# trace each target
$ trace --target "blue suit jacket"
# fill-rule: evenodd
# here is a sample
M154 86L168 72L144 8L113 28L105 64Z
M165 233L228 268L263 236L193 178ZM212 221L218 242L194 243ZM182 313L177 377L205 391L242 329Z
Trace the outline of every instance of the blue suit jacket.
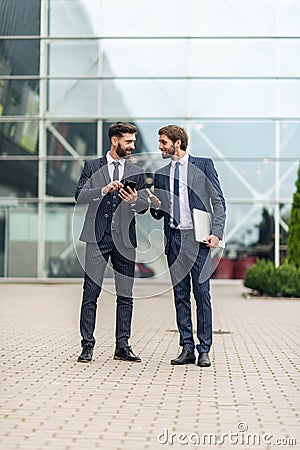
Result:
M194 157L189 155L188 162L188 173L187 177L189 206L192 214L193 208L212 213L212 228L211 233L217 236L221 239L223 238L226 213L225 201L216 171L212 160L208 158ZM164 227L166 242L166 246L165 250L167 254L169 249L170 227L170 163L155 173L154 184L154 193L161 201L161 208L157 210L153 208L150 209L151 215L158 220L164 217Z
M138 192L138 198L135 206L133 207L121 200L118 195L118 191L112 194L102 195L102 188L111 182L108 170L106 156L93 160L86 161L81 174L75 194L75 198L78 204L89 204L80 238L80 240L87 242L100 242L103 237L105 230L110 229L113 212L113 203L117 204L114 216L114 231L119 234L125 247L131 248L137 246L135 226L135 213L144 213L148 208L148 204L145 179L143 170L126 159L122 184L126 178L137 182L136 188Z

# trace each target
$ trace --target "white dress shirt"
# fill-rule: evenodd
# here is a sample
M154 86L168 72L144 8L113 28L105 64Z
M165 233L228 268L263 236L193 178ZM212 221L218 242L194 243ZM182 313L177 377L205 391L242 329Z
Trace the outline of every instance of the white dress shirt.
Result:
M122 180L124 174L125 160L126 159L122 158L118 160L113 159L109 153L107 153L106 158L107 158L108 168L109 174L111 181L115 181L113 179L114 168L115 168L114 162L119 162L119 181Z
M177 228L184 230L193 229L193 222L189 206L188 189L187 181L188 173L188 154L187 154L177 161L180 163L179 170L179 193L180 215L180 221ZM174 174L176 161L172 159L170 166L170 211L171 215L170 220L170 226L174 228L173 219L173 203L174 181Z

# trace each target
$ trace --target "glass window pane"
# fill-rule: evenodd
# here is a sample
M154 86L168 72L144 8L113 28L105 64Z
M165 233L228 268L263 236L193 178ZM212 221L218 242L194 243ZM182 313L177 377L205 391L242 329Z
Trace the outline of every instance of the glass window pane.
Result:
M33 121L7 122L0 122L0 155L5 155L9 156L14 155L22 155L27 156L36 155L38 150L38 145L39 123L37 119Z
M141 1L131 0L107 0L99 2L99 0L83 0L79 2L67 0L50 0L50 7L49 11L50 21L50 32L51 36L90 36L95 35L110 36L114 35L123 36L161 36L163 31L163 35L183 35L187 32L188 14L188 8L182 7L182 0L164 0L164 2L157 0L145 0Z
M73 235L72 228L74 205L49 205L46 207L45 220L45 270L49 278L50 277L83 277L83 270L77 258L73 243ZM82 243L80 250L76 247L76 251L82 251L84 257L84 244Z
M71 160L58 159L54 160L47 161L46 178L46 184L47 182L46 191L47 195L51 196L64 197L74 197L76 187L85 161Z
M220 161L215 158L214 161L219 175L225 198L244 199L253 199L254 201L274 199L275 189L275 171L274 162L267 159L253 161L234 160Z
M225 76L235 76L233 77L244 76L250 77L257 76L276 76L276 41L259 39L232 39L228 40L224 39L207 39L203 40L191 39L189 50L189 76L214 76L218 77Z
M0 197L37 197L38 191L38 162L24 159L17 158L14 160L0 160Z
M279 93L280 97L280 108L279 110L280 116L285 117L298 118L300 115L300 81L295 79L296 80L280 80L280 89Z
M23 39L21 40L0 40L0 75L39 75L39 54L40 44L39 40L29 40Z
M189 151L194 154L213 158L271 158L275 157L275 125L274 121L222 121L215 122L211 121L202 121L191 121L189 126L190 138Z
M268 80L192 80L190 83L190 90L191 94L190 103L190 115L197 117L201 116L212 117L274 117L276 114L276 82Z
M187 82L184 80L116 80L114 81L104 80L103 85L103 114L107 117L122 117L126 116L147 117L181 117L186 114L187 92Z
M289 36L295 36L299 37L300 31L299 21L300 13L300 5L299 1L291 0L287 0L278 3L280 22L280 31L282 35Z
M88 117L97 115L98 103L98 80L49 80L49 116L71 116L75 117L77 116Z
M98 63L99 53L98 42L93 40L92 41L84 40L76 41L69 40L65 41L54 41L50 42L48 47L49 51L49 76L97 76L98 72Z
M300 61L298 56L300 52L300 39L288 39L279 41L280 49L280 76L299 77L300 75ZM298 34L300 35L300 26ZM300 10L299 14L298 23L300 16Z
M16 0L1 0L0 5L0 35L8 36L13 35L39 35L40 31L40 8L41 0L28 0L24 1Z
M289 157L295 158L299 158L300 126L300 122L288 121L283 121L281 125L280 132L280 155L283 159L284 157L291 158Z
M37 252L38 230L38 221L37 206L25 206L21 207L9 208L8 231L8 277L37 277Z
M280 177L279 181L280 197L283 201L288 201L292 202L293 198L293 194L296 192L296 188L295 184L297 180L297 176L299 167L299 159L294 161L280 161Z
M49 32L50 36L94 36L93 22L93 18L99 15L102 3L97 0L91 3L91 8L88 9L82 1L75 0L49 0Z
M271 35L275 33L276 29L276 0L248 0L228 2L227 1L221 2L218 0L192 0L191 4L189 17L190 21L189 27L191 35L212 36L246 36Z
M47 154L50 156L56 156L60 157L63 156L76 157L96 155L97 151L97 127L96 123L74 123L63 122L59 123L47 123Z
M0 83L0 116L5 115L12 116L16 115L29 116L39 116L39 80L6 80L2 79Z
M188 41L185 39L165 39L161 40L149 39L127 39L107 40L103 39L103 75L116 77L133 76L149 77L160 76L186 76L188 64ZM170 55L168 58L166 64L166 55ZM175 57L170 56L177 55Z

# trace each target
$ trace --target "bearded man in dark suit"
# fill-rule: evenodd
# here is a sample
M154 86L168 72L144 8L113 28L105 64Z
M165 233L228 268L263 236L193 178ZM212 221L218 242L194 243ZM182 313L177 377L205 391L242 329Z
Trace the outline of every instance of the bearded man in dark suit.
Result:
M135 355L129 344L133 309L133 297L132 293L135 268L135 256L137 243L135 225L135 214L144 213L148 208L145 178L142 169L128 160L135 147L137 129L132 123L118 122L110 126L108 133L111 145L110 149L105 156L85 162L76 191L75 198L78 204L88 204L88 207L80 239L86 243L84 285L80 319L80 326L82 351L78 358L78 362L88 362L92 361L95 342L94 334L96 319L97 300L101 291L104 273L109 257L114 271L117 300L115 337L116 343L114 359L132 362L141 362L140 357ZM135 187L124 189L125 179L136 183Z
M187 155L188 136L184 128L174 125L169 125L159 129L159 147L163 158L171 158L171 162L156 172L154 180L154 193L147 189L151 204L150 212L156 220L164 218L165 248L173 289L177 323L180 336L181 355L171 361L171 365L194 364L196 360L194 352L195 348L193 332L190 295L191 291L191 279L196 304L197 326L197 337L199 341L196 347L198 354L197 366L206 367L211 365L209 354L212 342L212 315L210 289L211 266L210 261L210 249L218 246L224 232L225 216L225 202L216 170L211 159ZM207 212L211 218L211 229L202 243L195 240L195 218L193 210L200 210L206 216Z

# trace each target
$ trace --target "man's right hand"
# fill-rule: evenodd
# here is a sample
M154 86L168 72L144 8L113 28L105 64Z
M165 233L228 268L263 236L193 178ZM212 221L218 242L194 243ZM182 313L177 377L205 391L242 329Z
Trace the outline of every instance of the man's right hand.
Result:
M150 190L150 189L147 188L146 191L151 202L151 206L154 208L160 208L161 204L161 202L158 198L158 197L153 194Z
M108 184L108 185L103 188L102 189L102 194L105 195L110 192L113 192L123 187L123 185L120 181L116 180L113 181Z

